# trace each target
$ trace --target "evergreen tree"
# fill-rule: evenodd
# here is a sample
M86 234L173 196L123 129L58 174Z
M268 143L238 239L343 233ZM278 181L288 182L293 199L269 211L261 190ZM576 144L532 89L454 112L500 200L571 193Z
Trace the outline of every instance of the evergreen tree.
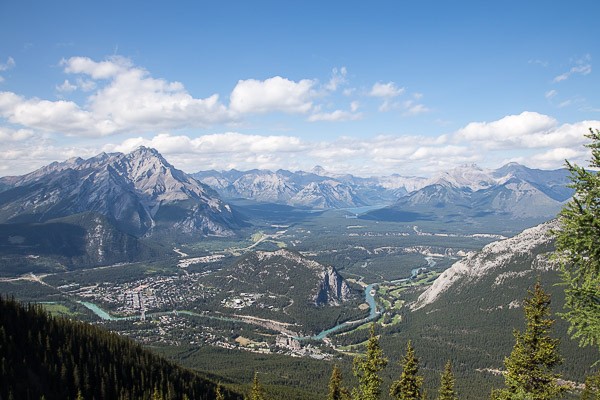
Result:
M571 187L575 189L574 197L563 209L559 215L560 229L557 233L556 246L556 253L561 263L566 298L565 307L567 311L563 315L570 323L570 332L574 338L580 339L580 345L590 345L600 347L600 173L588 170L566 161L567 166L571 174ZM600 131L590 129L590 133L586 137L590 138L593 142L585 146L591 149L592 157L589 166L593 168L600 168Z
M581 396L581 400L600 400L600 371L595 374L587 377L585 383L585 387L583 391Z
M510 356L505 359L505 389L492 391L492 399L520 399L543 400L556 398L566 390L566 386L558 386L557 381L559 375L552 372L553 368L561 363L561 359L557 350L559 340L549 337L549 331L554 322L549 316L550 296L544 292L538 281L524 302L524 308L526 320L525 332L521 333L515 330L514 334L516 342Z
M420 400L423 394L422 391L423 377L418 375L419 368L418 363L418 358L416 358L415 353L410 340L407 342L407 351L401 362L402 372L399 379L393 382L390 388L390 394L394 399L403 400Z
M266 396L264 388L263 388L258 379L258 374L259 373L255 372L252 385L250 396L250 400L266 400Z
M334 365L330 379L328 388L329 388L327 400L349 400L349 394L347 390L343 387L342 382L342 376L340 371L337 365Z
M452 365L449 359L445 366L444 372L441 375L441 382L439 391L438 400L458 400L454 387L455 383L455 379L452 370Z
M358 387L353 389L352 396L354 400L378 400L381 393L381 387L382 379L379 374L387 365L388 360L383 356L383 352L380 346L379 340L375 333L375 324L373 323L370 329L370 336L367 342L367 351L365 357L357 357L354 359L353 368L354 375L358 378L359 383Z
M216 400L225 400L225 399L224 395L222 391L222 387L220 383L219 383L216 388Z

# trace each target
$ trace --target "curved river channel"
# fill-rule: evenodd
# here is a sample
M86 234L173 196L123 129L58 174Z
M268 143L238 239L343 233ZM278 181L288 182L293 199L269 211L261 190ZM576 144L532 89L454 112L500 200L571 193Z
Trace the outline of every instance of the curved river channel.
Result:
M380 315L381 311L377 309L377 304L374 297L375 287L381 283L373 283L366 286L364 289L365 302L369 305L370 311L369 315L363 319L344 322L322 331L316 335L310 336L299 336L294 338L300 340L323 340L330 334L348 327L362 325L374 319ZM77 301L81 304L93 312L101 319L114 321L119 320L129 320L140 319L140 316L116 317L111 315L97 305L93 303L85 301ZM191 311L182 310L180 311L164 312L148 313L147 316L158 316L172 314L178 314L189 315L234 322L248 323L248 320L231 317L214 316L196 313ZM434 266L437 262L431 257L425 257L430 268ZM421 268L414 268L412 272L413 277L417 275ZM382 283L399 283L407 280L406 278L389 282Z
M374 287L379 284L371 284L366 286L364 290L365 300L368 303L370 310L369 316L359 320L344 322L322 331L318 334L313 336L307 336L295 337L295 339L302 340L312 339L315 340L322 340L330 334L349 326L363 324L370 321L379 315L376 302L373 295ZM102 320L112 321L125 320L133 320L140 319L139 315L123 317L115 317L97 305L87 301L77 301L90 310ZM177 314L190 315L208 318L235 322L248 323L248 321L232 317L211 316L183 310L180 311L148 313L147 316L158 316L172 314Z

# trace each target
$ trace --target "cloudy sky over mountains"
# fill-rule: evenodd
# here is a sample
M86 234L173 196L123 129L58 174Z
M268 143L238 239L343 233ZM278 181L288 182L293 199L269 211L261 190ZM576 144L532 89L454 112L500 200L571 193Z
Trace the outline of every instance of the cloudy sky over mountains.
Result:
M438 1L404 2L254 2L103 2L94 5L83 2L3 1L0 5L0 144L0 175L23 174L55 160L91 156L102 151L129 151L141 144L157 148L173 165L188 172L210 169L253 168L308 170L318 164L333 172L348 172L360 175L400 173L423 175L467 162L493 168L511 160L542 168L559 168L566 158L585 164L584 135L589 127L600 128L600 80L593 67L599 50L600 28L594 19L600 9L596 1L576 1L560 3L507 1L500 4Z

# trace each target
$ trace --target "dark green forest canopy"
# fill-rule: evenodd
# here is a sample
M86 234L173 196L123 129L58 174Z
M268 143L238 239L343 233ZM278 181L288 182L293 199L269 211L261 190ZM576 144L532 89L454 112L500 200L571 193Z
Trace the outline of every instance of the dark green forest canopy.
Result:
M38 305L21 305L15 301L0 297L0 399L39 399L54 400L75 399L80 396L86 399L147 399L151 398L172 399L214 399L217 384L152 353L130 340L88 324L50 316ZM224 396L228 399L241 399L239 394L223 389Z

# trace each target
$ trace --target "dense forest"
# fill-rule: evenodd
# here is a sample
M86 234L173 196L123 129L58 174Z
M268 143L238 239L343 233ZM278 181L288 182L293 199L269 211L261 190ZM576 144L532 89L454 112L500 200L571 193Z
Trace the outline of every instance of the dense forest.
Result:
M217 384L152 353L130 340L88 324L50 316L38 305L21 305L13 300L0 297L0 400L35 399L33 400L72 399L212 399L216 398ZM224 389L219 389L225 399L241 399L237 393Z

